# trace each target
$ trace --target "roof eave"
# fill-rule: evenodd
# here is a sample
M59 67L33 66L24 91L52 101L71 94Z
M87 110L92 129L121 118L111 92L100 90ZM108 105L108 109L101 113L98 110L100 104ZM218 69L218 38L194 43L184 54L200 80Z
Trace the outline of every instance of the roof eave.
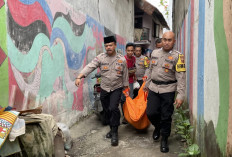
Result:
M163 27L168 29L169 31L170 29L165 19L162 14L156 7L152 5L148 2L145 0L135 0L135 5L149 15L153 17L151 18L153 18L159 21L159 22Z

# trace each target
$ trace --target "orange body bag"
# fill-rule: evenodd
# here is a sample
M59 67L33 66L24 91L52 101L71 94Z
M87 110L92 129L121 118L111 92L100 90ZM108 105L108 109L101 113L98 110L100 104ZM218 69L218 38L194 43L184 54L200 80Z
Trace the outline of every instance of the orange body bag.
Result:
M123 110L125 119L134 127L137 129L146 129L150 124L150 122L146 114L147 100L147 92L144 92L143 88L145 84L145 82L144 82L139 90L138 94L136 98L132 99L129 95L128 89L124 89L123 93L126 97L126 100L123 106Z

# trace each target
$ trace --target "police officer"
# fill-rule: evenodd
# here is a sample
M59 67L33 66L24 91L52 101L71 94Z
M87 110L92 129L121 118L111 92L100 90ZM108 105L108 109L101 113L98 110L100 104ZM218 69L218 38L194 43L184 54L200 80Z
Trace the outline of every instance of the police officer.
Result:
M148 57L147 57L143 55L142 54L142 46L140 45L135 45L135 53L136 63L135 61L136 69L137 69L135 73L136 79L137 77L137 82L139 83L140 87L142 86L143 82L143 77L145 76L145 72L147 69L149 65L149 62ZM138 94L138 90L140 89L134 89L134 99Z
M101 87L102 89L100 94L100 98L106 117L105 117L108 122L107 122L110 126L110 130L111 131L106 134L106 138L111 138L111 145L113 146L117 146L118 144L118 127L120 124L120 111L118 107L120 100L123 88L128 88L129 84L128 79L128 71L126 61L123 55L120 54L115 52L116 44L116 40L114 36L104 37L104 44L106 52L107 53L102 53L100 54L81 71L77 78L75 82L76 86L79 86L81 79L87 76L93 71L97 68L99 67L101 71Z
M162 48L162 40L163 39L160 38L156 39L155 44L155 49L159 49Z
M144 89L149 90L147 106L146 112L148 117L151 122L155 127L153 134L153 138L155 141L159 139L160 135L162 136L160 148L161 152L169 152L168 141L168 137L170 136L171 130L172 116L174 109L173 103L175 104L177 109L181 106L184 100L185 94L185 69L184 56L180 52L173 50L173 48L175 41L175 34L170 31L163 34L162 43L164 48L158 49L153 51L151 57L149 70L148 75L147 82ZM177 94L175 102L174 101L175 93L177 90Z

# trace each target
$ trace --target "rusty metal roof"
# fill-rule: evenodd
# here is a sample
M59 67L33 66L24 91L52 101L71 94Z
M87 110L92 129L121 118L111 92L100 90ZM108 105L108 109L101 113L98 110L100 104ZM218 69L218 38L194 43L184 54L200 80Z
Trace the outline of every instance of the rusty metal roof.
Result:
M136 7L137 7L142 10L149 15L153 17L152 18L156 21L159 21L159 25L160 24L165 28L170 29L165 19L162 14L156 7L152 5L148 2L145 0L135 0L135 3Z

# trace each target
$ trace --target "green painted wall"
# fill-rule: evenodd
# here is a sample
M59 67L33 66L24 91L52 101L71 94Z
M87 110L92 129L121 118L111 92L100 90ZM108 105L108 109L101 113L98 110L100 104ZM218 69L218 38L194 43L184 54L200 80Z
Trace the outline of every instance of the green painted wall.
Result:
M216 128L216 133L217 139L220 149L225 156L226 150L227 139L227 135L228 125L227 127L228 121L229 101L229 59L228 48L225 34L223 18L223 1L215 0L214 15L214 27L215 43L217 56L218 66L219 77L220 97L220 102L219 113L218 122Z
M2 106L3 107L8 105L8 95L9 97L8 91L9 93L8 84L9 86L8 77L8 58L6 58L2 65L0 67L0 106ZM6 42L7 44L6 31L6 8L5 4L0 10L0 46L7 55L7 47Z

